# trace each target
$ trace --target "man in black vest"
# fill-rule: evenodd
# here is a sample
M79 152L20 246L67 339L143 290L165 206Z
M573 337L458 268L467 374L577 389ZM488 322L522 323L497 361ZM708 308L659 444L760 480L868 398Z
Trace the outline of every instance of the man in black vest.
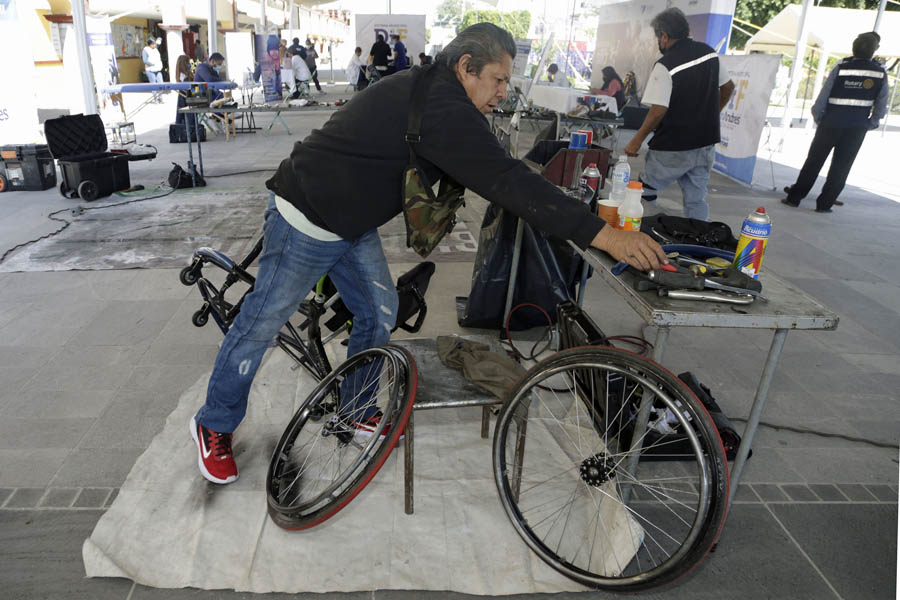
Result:
M730 98L734 85L725 69L721 68L717 52L708 45L689 39L690 29L684 13L674 6L659 13L651 22L663 57L654 65L642 101L651 107L642 125L623 151L629 156L637 156L642 143L652 131L654 135L650 142L644 170L640 177L645 189L644 200L656 200L655 192L677 181L683 192L684 216L708 221L709 208L706 198L706 189L714 159L715 145L720 141L719 114Z
M880 119L886 114L888 94L887 75L883 67L872 58L880 43L880 36L874 32L859 34L853 44L853 56L843 59L831 72L811 110L817 129L805 162L795 183L784 190L789 195L781 202L795 208L809 192L832 148L834 153L825 183L816 201L816 213L830 213L833 205L844 205L837 198L845 184L847 177L867 131L878 127Z

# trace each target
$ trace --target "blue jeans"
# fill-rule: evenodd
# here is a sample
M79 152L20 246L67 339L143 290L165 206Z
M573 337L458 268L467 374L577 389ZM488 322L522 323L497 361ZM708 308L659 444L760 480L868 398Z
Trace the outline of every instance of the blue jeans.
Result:
M267 347L323 274L328 273L343 301L354 316L347 356L388 342L396 317L398 299L377 231L372 230L355 240L324 242L305 235L286 222L278 212L272 194L265 216L263 251L259 259L259 271L253 289L245 298L241 309L228 332L218 353L208 387L206 402L196 415L197 422L216 432L229 433L235 430L245 415L251 384ZM376 411L373 407L358 417L367 417Z
M704 147L681 151L668 151L650 150L647 155L645 169L640 178L642 182L660 191L672 183L677 181L683 193L684 217L707 221L709 217L709 206L706 200L707 187L715 154L715 144Z
M149 83L162 83L163 79L161 71L152 72L154 71L145 70L146 75Z

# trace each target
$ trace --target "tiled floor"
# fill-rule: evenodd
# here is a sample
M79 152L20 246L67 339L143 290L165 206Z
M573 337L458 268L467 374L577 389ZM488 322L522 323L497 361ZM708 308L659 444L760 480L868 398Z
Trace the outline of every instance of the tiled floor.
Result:
M841 315L837 332L791 333L774 382L771 399L720 544L696 572L668 590L641 595L650 598L882 599L893 596L896 583L898 450L900 430L900 268L896 260L900 205L849 186L841 197L847 204L828 216L780 206L778 194L742 187L715 175L709 187L712 217L737 227L744 215L763 204L774 218L775 230L765 263ZM229 591L155 590L123 580L85 579L80 546L183 392L211 368L221 335L211 326L196 330L189 317L199 305L196 292L179 284L177 269L119 271L0 273L0 586L2 598L78 598L132 600L151 598L257 598ZM680 331L672 332L665 363L674 371L692 370L709 386L729 417L746 418L770 337L767 332ZM212 173L270 167L287 155L294 140L320 123L323 117L288 116L294 135L245 135L228 144L216 139L203 146L207 170ZM51 190L41 193L8 193L0 196L0 250L55 229L42 215L72 204ZM453 297L467 294L471 273L470 263L441 263L428 291L429 313L424 336L457 331ZM638 334L643 324L611 291L594 281L588 287L586 307L607 333ZM173 160L185 163L186 148L165 143L162 128L141 136L144 142L159 142L160 160L132 165L132 180L152 186L163 178ZM366 599L463 598L460 594L380 590L349 594L328 594L314 598ZM261 185L265 173L211 181L210 186ZM477 232L481 205L468 206L467 225ZM663 207L677 207L679 193L671 189L663 192ZM557 594L560 598L609 597L610 594ZM788 185L792 170L779 169L779 185Z

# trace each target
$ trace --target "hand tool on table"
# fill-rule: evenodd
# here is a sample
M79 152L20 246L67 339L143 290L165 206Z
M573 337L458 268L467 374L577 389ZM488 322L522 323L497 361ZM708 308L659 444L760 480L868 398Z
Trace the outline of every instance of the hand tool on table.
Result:
M678 290L671 290L667 288L659 287L658 292L660 296L667 296L674 299L699 300L745 305L750 304L754 301L754 297L743 294L739 295L724 292L714 291Z
M662 287L673 289L685 289L701 291L709 288L757 297L764 301L768 300L760 294L759 290L745 288L724 284L709 278L696 275L685 268L670 264L662 266L660 270L651 270L647 275L649 280ZM754 280L760 289L761 285L758 281Z

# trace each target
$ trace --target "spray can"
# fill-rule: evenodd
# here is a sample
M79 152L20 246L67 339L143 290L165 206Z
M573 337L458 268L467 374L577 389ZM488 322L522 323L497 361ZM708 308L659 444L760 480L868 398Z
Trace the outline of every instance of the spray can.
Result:
M766 214L765 207L759 207L745 219L742 225L733 264L740 271L754 278L758 279L765 250L772 227L770 217Z
M582 199L586 204L590 204L592 200L596 197L599 187L601 174L595 163L589 163L588 167L584 170L581 176L580 183L582 194Z

